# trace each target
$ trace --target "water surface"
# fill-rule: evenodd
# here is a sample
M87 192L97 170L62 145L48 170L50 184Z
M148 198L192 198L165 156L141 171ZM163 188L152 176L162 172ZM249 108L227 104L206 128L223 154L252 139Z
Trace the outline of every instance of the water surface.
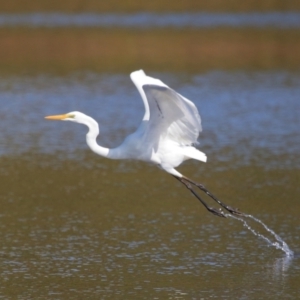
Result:
M212 155L220 154L220 149L231 148L225 156L219 155L219 160L225 160L238 155L243 162L259 163L271 154L280 157L289 154L283 161L272 162L278 165L299 166L294 157L298 156L300 139L299 131L300 123L298 116L299 107L300 79L299 73L279 71L275 72L211 72L196 75L160 73L150 73L150 75L160 78L179 92L195 102L200 112L204 129L199 138L201 148ZM75 124L44 121L43 117L50 114L65 113L77 110L90 115L99 121L101 133L99 140L102 144L111 147L118 146L126 136L137 128L143 117L144 109L142 101L128 74L99 74L90 72L63 77L45 75L26 77L2 77L0 85L0 95L3 102L1 114L2 132L2 154L27 152L33 148L38 152L49 153L61 151L68 155L74 150L87 149L84 136L86 127ZM253 155L254 149L259 152L258 158ZM22 126L15 126L16 118Z
M131 14L112 14L80 13L74 14L58 13L46 13L38 12L34 13L6 14L0 14L0 27L15 27L26 26L35 28L40 27L48 27L52 28L59 27L103 27L107 28L116 27L142 29L172 27L178 29L187 27L190 28L201 28L222 27L226 26L231 27L253 27L257 28L272 27L282 29L287 29L300 28L300 13L291 11L292 12L260 12L238 13L215 13L201 12L193 13L189 12L185 13L149 13L143 12Z
M0 216L0 271L1 277L0 294L1 298L38 299L84 298L105 299L122 299L126 298L153 299L171 298L178 299L253 299L296 298L299 293L300 268L299 259L299 185L300 171L299 146L300 77L299 72L285 71L258 71L252 72L212 71L201 73L185 73L149 72L195 102L201 114L203 129L199 139L200 149L208 155L208 163L188 162L179 168L181 172L203 183L225 202L259 218L284 239L296 255L292 259L252 234L237 220L213 217L174 179L157 168L141 162L122 162L105 160L92 153L85 144L86 127L66 122L52 122L44 120L45 115L80 110L99 120L101 131L99 143L112 147L118 145L126 135L135 130L142 118L144 111L142 101L128 75L123 73L99 73L82 71L63 76L46 74L32 75L1 75L0 86L1 111L0 162L1 211ZM254 229L272 238L260 225L251 223Z

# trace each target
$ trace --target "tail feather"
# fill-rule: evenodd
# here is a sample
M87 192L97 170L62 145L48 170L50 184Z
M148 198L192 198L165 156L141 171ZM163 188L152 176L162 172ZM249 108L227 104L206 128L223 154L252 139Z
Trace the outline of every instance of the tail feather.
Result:
M206 154L193 147L186 147L184 151L185 156L186 156L191 159L194 159L205 162L207 161L207 157Z

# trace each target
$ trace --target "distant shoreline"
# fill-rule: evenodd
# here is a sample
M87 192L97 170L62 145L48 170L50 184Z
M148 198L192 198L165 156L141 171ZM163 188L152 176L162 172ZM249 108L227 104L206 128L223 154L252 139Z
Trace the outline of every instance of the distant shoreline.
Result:
M244 69L253 70L286 69L298 71L300 66L300 30L258 29L236 29L230 28L178 30L166 29L152 30L132 30L119 28L115 29L81 28L38 29L22 28L0 28L0 57L1 73L27 72L31 73L42 72L67 73L82 70L89 70L99 72L129 72L135 69L143 68L154 71L179 71L200 72L211 69L222 70L233 70Z

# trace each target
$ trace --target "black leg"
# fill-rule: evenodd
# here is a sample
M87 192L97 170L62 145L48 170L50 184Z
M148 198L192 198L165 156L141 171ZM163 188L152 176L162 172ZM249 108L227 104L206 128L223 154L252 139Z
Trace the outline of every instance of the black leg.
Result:
M238 210L237 208L233 208L225 204L216 197L208 190L204 187L204 185L198 183L186 177L183 177L178 179L182 182L187 182L197 187L202 191L204 192L211 198L215 201L226 210L232 214L243 216L243 213Z
M182 178L175 176L173 176L188 188L193 195L201 202L208 211L220 217L225 217L224 213L220 210L214 209L216 208L209 207L206 203L193 189L192 183L187 180L184 179L186 178Z

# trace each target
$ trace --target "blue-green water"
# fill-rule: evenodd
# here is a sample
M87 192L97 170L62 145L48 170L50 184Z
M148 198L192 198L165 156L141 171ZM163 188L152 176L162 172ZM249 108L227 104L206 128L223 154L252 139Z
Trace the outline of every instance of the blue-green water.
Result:
M99 121L101 130L99 142L108 146L117 146L127 134L135 130L143 115L143 103L127 74L101 74L82 72L61 76L42 74L35 76L2 76L0 86L1 162L0 267L1 281L0 294L3 299L125 299L272 299L277 298L296 299L299 293L300 268L299 259L299 118L300 105L299 74L287 71L269 72L212 72L197 74L151 73L196 103L202 117L203 129L199 139L201 148L208 156L208 163L188 162L180 168L183 173L205 184L225 202L259 218L282 238L296 255L290 257L253 234L237 220L219 218L209 214L188 192L167 174L156 168L140 162L121 162L105 160L90 152L85 143L86 127L66 122L51 122L44 120L44 116L77 110L87 113ZM274 238L262 226L247 219L251 227L274 242Z
M300 12L261 12L239 13L217 13L197 12L193 13L189 12L183 13L147 13L143 12L130 14L116 14L78 13L40 13L0 14L0 26L5 27L18 27L25 26L34 28L41 27L52 28L73 27L77 28L88 27L102 27L107 28L116 27L140 29L159 28L169 27L178 29L183 28L205 28L224 27L224 26L236 28L247 27L261 28L270 27L282 29L292 29L300 27Z
M203 130L199 138L200 148L210 156L215 155L221 160L227 160L238 155L243 163L250 162L260 163L262 159L270 154L287 157L282 161L273 161L272 165L290 165L294 167L298 162L294 157L298 155L300 143L300 121L299 116L300 74L285 72L227 72L223 71L192 75L184 74L150 73L152 76L160 78L170 86L194 102L199 109L202 120ZM76 110L81 111L93 117L99 122L101 132L99 141L110 147L119 145L126 135L134 131L141 121L144 111L143 103L128 74L111 74L80 73L62 77L44 75L25 77L11 77L1 78L0 95L2 103L1 114L2 131L1 135L1 154L15 152L20 153L31 150L46 153L57 151L63 151L67 157L73 150L87 149L84 136L87 128L78 125L44 121L43 117L50 114L65 113ZM224 154L220 150L228 147L231 149ZM253 155L254 150L258 151L259 157Z

